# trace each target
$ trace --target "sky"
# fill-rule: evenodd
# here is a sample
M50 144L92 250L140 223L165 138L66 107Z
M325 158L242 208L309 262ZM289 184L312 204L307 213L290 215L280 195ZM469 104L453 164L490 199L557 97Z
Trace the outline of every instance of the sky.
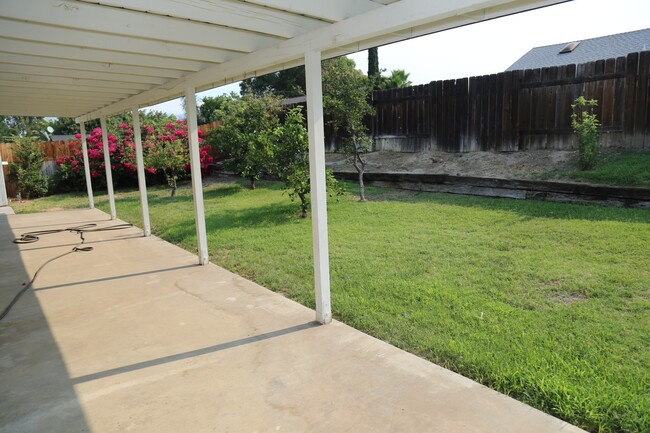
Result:
M389 72L394 69L402 69L410 74L409 78L413 84L425 84L436 80L460 78L502 72L533 47L557 44L642 29L650 27L650 0L574 0L569 2L519 14L478 23L380 47L378 51L380 68ZM181 117L185 117L181 103L178 98L149 108L162 111ZM203 97L239 91L239 85L235 83L229 85L199 93L197 97L199 106ZM367 68L367 50L348 56L356 62L358 68L365 72Z

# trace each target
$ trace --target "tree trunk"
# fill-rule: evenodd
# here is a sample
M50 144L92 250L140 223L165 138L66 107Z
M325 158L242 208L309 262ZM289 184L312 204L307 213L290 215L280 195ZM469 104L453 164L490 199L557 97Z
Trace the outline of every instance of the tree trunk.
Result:
M363 178L364 171L360 171L358 172L359 182L359 187L360 201L366 201L365 192L365 188Z
M165 174L167 178L168 184L170 188L170 196L173 197L175 196L177 187L176 179L171 175L168 175L166 172Z
M360 201L366 201L365 192L365 188L363 180L363 175L365 171L365 161L361 157L360 153L355 151L355 153L353 161L353 165L358 172L359 182L359 187Z
M253 177L251 177L250 180L250 188L251 190L255 190L256 188L256 179Z
M304 193L300 193L298 194L301 201L301 218L306 218L308 214L307 203L306 199L306 195Z
M381 72L379 68L378 49L379 48L376 47L368 49L368 69L367 74L371 81L374 89L377 89L379 84L379 79Z

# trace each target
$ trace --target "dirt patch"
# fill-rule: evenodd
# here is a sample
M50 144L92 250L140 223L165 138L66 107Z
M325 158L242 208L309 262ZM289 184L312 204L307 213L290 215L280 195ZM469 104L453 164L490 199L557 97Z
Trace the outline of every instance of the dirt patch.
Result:
M566 305L571 305L577 302L586 300L588 298L582 294L572 293L558 293L551 297L551 299L554 303Z
M546 172L559 169L564 170L570 169L577 156L577 151L540 150L536 151L499 153L492 152L450 153L436 151L413 153L404 153L385 151L367 153L367 172L402 172L432 174L512 179L533 179ZM334 153L326 154L327 166L335 171L355 172L354 167L345 161L344 155Z

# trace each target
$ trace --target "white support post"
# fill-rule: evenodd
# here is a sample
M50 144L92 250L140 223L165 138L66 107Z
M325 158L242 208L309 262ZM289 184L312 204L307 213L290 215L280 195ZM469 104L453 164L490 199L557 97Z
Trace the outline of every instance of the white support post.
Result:
M113 189L112 173L108 140L107 128L106 125L106 120L103 115L100 119L100 123L102 131L103 148L104 156L106 178L109 201L111 219L114 220L117 218L115 204L114 190Z
M6 164L2 159L1 152L0 154L0 206L8 206L8 198L6 190L6 186L4 176L4 165L7 165Z
M305 55L307 115L309 146L309 157L311 189L312 230L316 309L316 320L324 325L332 321L331 311L328 236L324 141L324 124L322 94L321 51L307 51Z
M91 179L91 175L90 170L86 135L85 124L83 121L79 123L81 139L83 158L85 176L89 206L90 210L94 208L94 200Z
M209 258L208 253L206 229L202 187L202 182L200 162L196 99L195 90L192 86L185 89L185 97L187 124L188 128L190 151L191 177L195 215L195 219L199 264L204 265L208 263Z
M143 221L144 237L150 236L151 232L148 203L146 181L144 169L143 153L141 135L139 111L138 106L133 106L132 111L133 127L135 142L136 160L138 183L140 193L141 207Z

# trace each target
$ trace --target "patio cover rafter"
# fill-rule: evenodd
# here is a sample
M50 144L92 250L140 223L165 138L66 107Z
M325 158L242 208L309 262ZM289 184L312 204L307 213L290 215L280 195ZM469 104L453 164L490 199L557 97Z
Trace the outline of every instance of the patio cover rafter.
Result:
M61 103L57 92L40 95L27 92L23 101L0 99L0 115L72 116L80 120L87 120L149 105L182 96L188 86L199 91L304 63L304 51L319 51L324 59L488 19L562 2L564 0L457 0L453 1L407 0L161 0L154 2L143 0L24 0L0 3L0 92L10 89L15 82L36 83L67 90L74 85L77 92L87 92L91 98L94 88L116 93L97 100L94 105L73 108Z
M535 7L557 3L557 0L519 0L515 1L493 0L457 0L453 2L432 2L428 0L401 0L329 25L282 42L207 68L177 80L167 83L115 104L80 117L79 120L85 120L126 110L133 105L141 106L181 96L186 85L201 90L305 63L303 53L308 49L322 52L323 59L386 43L393 42L428 33L517 12Z

